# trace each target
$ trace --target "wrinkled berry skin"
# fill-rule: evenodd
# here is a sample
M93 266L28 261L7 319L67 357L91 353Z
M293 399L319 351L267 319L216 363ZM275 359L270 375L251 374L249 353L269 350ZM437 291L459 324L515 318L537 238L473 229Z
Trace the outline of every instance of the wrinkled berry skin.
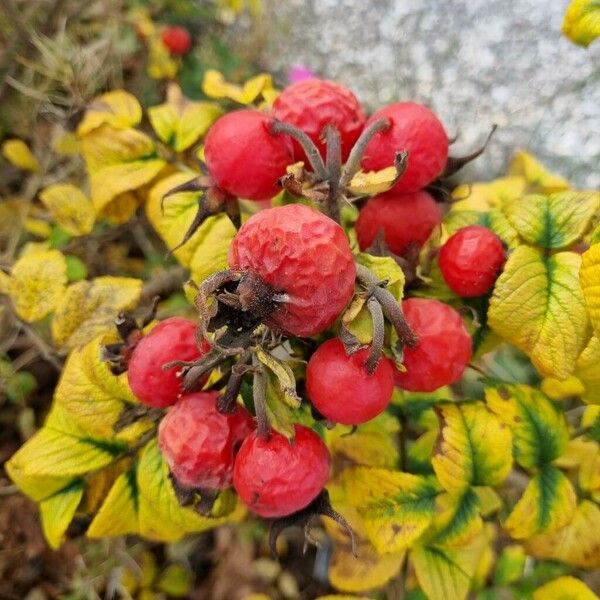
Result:
M308 362L306 376L307 389L313 405L325 418L333 422L349 425L357 425L370 420L385 410L390 401L394 386L394 369L389 360L382 358L373 374L369 375L363 366L370 352L364 348L348 357L341 341L336 337L321 344Z
M324 158L326 154L326 144L320 138L325 125L333 123L340 133L342 160L345 161L365 125L366 117L361 104L350 90L334 82L312 78L298 82L284 89L274 102L272 114L277 119L295 126L304 131L315 144ZM308 160L304 151L298 142L294 141L294 156L296 161L303 161L308 165Z
M285 437L273 430L268 440L260 438L256 432L248 436L244 441L236 457L234 469L233 484L241 500L255 513L266 518L287 516L304 508L316 497L326 484L330 465L330 458L328 450L317 434L307 427L295 424L295 437L291 445Z
M197 325L192 321L178 317L172 317L156 325L147 335L142 338L135 348L129 361L127 373L129 385L134 395L143 403L156 408L163 408L174 404L182 392L181 387L181 379L176 375L181 368L162 369L163 365L175 360L188 361L196 360L211 348L205 340L199 350L196 340Z
M396 384L402 389L420 392L431 392L445 385L451 384L460 379L471 357L471 339L459 313L451 307L441 302L431 299L411 298L403 302L402 307L407 322L418 337L418 344L413 348L404 347L404 364L406 372L395 371Z
M447 162L449 141L443 126L437 117L428 107L412 102L397 102L383 108L372 115L366 126L372 122L385 117L391 121L389 129L376 134L367 146L362 161L362 169L368 171L379 170L393 165L396 152L407 150L409 154L407 169L394 188L397 192L414 192L428 185L442 173Z
M294 162L292 142L288 136L271 134L269 128L273 119L260 111L247 109L228 113L218 119L209 130L205 142L205 158L209 171L217 186L231 195L250 200L264 200L272 198L280 191L276 184L278 179L286 174L286 167Z
M163 43L172 55L184 55L188 53L192 44L192 39L188 30L180 26L172 26L165 26L161 32L161 39Z
M368 249L375 239L379 230L383 228L385 243L394 254L403 255L410 242L415 242L421 247L429 237L434 228L442 222L442 215L439 207L430 194L423 190L407 194L399 194L395 189L374 197L368 201L361 211L355 226L359 245L362 251Z
M475 297L485 294L490 291L505 261L505 249L500 239L488 228L477 225L471 225L461 229L452 235L443 246L439 254L439 266L443 277L450 289L460 296L467 297Z
M330 218L311 208L297 203L260 211L252 216L239 230L229 249L229 264L232 269L248 270L256 274L276 292L287 294L288 299L278 304L271 314L265 319L265 323L276 330L299 337L309 337L330 327L349 302L353 294L356 271L349 243L343 229Z
M158 435L159 445L173 476L182 486L190 488L224 489L232 485L234 461L236 453L245 438L253 432L255 427L253 418L245 408L237 406L235 414L221 415L216 409L217 392L199 392L184 396L169 411L160 423Z

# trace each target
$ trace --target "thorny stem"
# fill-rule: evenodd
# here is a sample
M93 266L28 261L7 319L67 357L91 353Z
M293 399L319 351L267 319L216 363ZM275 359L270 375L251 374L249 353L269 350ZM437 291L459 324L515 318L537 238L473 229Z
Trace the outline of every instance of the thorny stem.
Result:
M216 405L217 411L223 414L232 414L236 408L236 401L240 390L243 377L249 368L248 363L250 360L250 352L246 351L240 358L238 362L232 367L225 391L218 399Z
M257 422L257 435L263 439L268 440L270 436L270 431L267 414L266 405L266 374L264 368L256 356L257 355L253 355L252 360L254 369L253 390L253 394L254 404Z
M271 125L271 133L276 135L280 134L284 134L288 135L297 141L301 145L307 156L314 172L318 180L323 181L327 180L328 176L327 170L317 147L307 134L294 126L280 121L275 120Z
M385 333L384 316L381 306L375 297L371 296L367 302L367 308L370 312L373 324L373 338L369 355L364 365L365 368L369 374L373 374L377 367L383 351L384 337Z
M358 171L367 145L376 134L389 128L390 124L389 119L383 118L373 122L367 127L363 131L351 151L343 171L340 181L340 188L344 188L349 184L353 177Z

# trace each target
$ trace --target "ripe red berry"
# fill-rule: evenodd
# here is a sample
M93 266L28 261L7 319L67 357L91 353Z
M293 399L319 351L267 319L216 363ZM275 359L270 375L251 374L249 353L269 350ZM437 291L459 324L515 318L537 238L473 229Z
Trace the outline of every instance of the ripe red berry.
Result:
M321 134L326 124L333 124L339 130L341 142L342 160L346 160L350 151L365 125L366 117L360 103L351 91L336 83L311 77L285 88L273 104L273 114L277 119L293 125L304 131L319 149L324 158L326 154L326 145L321 139ZM308 158L300 145L294 140L294 156L297 161L302 160L307 163Z
M162 369L163 365L175 360L186 361L192 361L198 359L211 348L206 341L201 342L203 347L199 348L196 339L197 325L192 321L178 317L172 317L158 324L147 335L142 338L135 348L128 363L128 382L133 393L143 403L153 407L162 408L174 404L181 393L181 380L178 376L179 368Z
M505 249L500 239L488 228L477 225L471 225L461 229L452 235L443 246L439 255L439 266L443 277L449 287L457 294L464 297L475 297L487 293L492 287L498 274L502 268L505 258Z
M459 313L451 307L439 301L431 299L410 298L401 304L407 322L418 337L418 344L413 348L404 347L404 364L406 372L395 371L396 384L402 389L421 392L429 392L453 383L460 379L471 357L471 338Z
M408 194L399 194L395 189L389 192L375 197L368 201L361 211L355 226L358 240L361 250L366 250L374 241L379 231L383 230L385 243L394 254L402 255L410 242L416 242L420 247L428 239L433 229L441 223L442 215L438 205L428 193L422 190Z
M159 427L158 438L159 445L174 477L183 487L196 488L223 489L229 487L232 482L235 456L244 439L253 432L255 427L253 418L245 408L238 406L233 414L222 415L216 409L217 392L201 392L183 396L176 405L171 408L161 422Z
M286 174L286 167L294 162L292 142L288 136L271 134L269 128L273 119L260 111L247 109L228 113L217 120L210 129L206 137L204 150L206 162L211 175L217 185L227 193L241 198L253 200L263 200L271 198L280 191L276 184L278 179Z
M295 425L295 436L291 445L283 435L273 431L268 440L260 438L255 431L245 439L236 457L234 469L233 484L241 500L254 512L263 517L282 517L303 509L316 497L326 484L329 472L330 458L327 448L318 435L308 428L300 425Z
M232 269L247 270L256 275L276 293L284 297L264 320L270 327L288 334L300 337L309 337L330 327L348 303L353 295L356 270L350 246L343 229L330 218L313 209L301 204L292 204L261 211L252 216L240 229L229 248L229 264Z
M388 359L382 358L372 376L365 370L364 364L368 356L368 350L362 349L348 357L341 341L336 337L321 344L308 362L306 376L307 391L314 406L327 420L348 425L356 425L370 420L385 410L390 401L394 386L394 369Z
M170 52L171 54L178 55L183 55L189 52L192 44L192 39L188 30L180 26L170 25L164 27L161 32L161 40Z
M443 126L435 114L425 106L411 102L398 102L383 108L372 115L366 126L372 122L386 117L391 123L387 130L377 133L366 147L362 162L362 168L368 171L379 170L393 165L396 152L408 150L408 167L394 188L397 192L414 192L426 186L442 173L447 161L449 141Z

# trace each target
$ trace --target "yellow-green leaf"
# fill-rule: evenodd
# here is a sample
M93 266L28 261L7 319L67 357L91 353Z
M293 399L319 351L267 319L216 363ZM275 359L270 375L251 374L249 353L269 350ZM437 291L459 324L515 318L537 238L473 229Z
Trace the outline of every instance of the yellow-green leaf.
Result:
M78 236L90 233L94 224L95 217L93 204L78 187L71 184L54 184L41 191L39 197L48 210L54 222L70 235Z
M2 143L2 154L11 164L21 169L34 172L39 171L41 167L38 161L24 141L19 139L10 139Z
M393 258L389 257L384 257L374 256L367 253L360 253L355 257L359 263L368 268L382 281L387 281L387 288L395 295L398 300L402 299L404 290L405 278L403 270Z
M557 531L551 533L537 535L526 541L525 546L527 553L537 558L559 561L586 569L600 568L600 538L597 533L600 529L600 507L590 500L583 500L578 506L570 523Z
M547 248L557 249L566 247L571 245L581 238L589 227L592 220L600 205L600 192L591 192L562 191L546 195L529 195L510 202L504 205L503 209L510 223L522 238L528 243Z
M110 210L110 204L126 192L137 189L151 181L165 167L166 161L157 156L153 141L146 135L134 129L115 129L103 124L94 130L83 139L82 150L90 178L91 196L97 216L102 217L106 211Z
M180 598L188 596L192 589L195 579L194 573L188 568L181 564L174 563L167 566L160 575L156 583L156 589L165 593L172 597Z
M594 330L597 336L600 337L600 243L590 247L582 256L580 275L581 286L587 307Z
M600 6L597 0L572 0L565 13L562 25L562 31L572 42L586 47L600 36Z
M26 321L36 321L44 317L53 311L64 295L67 278L67 268L64 255L57 250L48 250L22 256L13 266L11 274L10 287L10 293L17 315Z
M472 486L498 485L506 478L512 467L512 438L510 429L480 402L474 402L458 405L449 403L436 406L436 411L440 420L440 432L432 460L433 467L441 485L452 494L462 494Z
M568 524L573 517L577 500L574 488L568 478L558 469L550 465L544 465L528 484L523 494L504 523L504 527L513 538L517 539L528 538L535 534L552 532Z
M74 515L83 495L84 489L83 482L77 479L74 483L47 498L40 503L40 513L44 535L50 546L54 549L58 549L63 541L64 535Z
M582 395L582 399L587 403L600 404L600 337L593 335L589 342L577 360L574 374L583 385L585 389Z
M105 124L117 129L126 129L138 125L142 118L142 109L137 99L131 94L123 90L113 90L96 97L88 104L87 109L83 118L76 129L79 136L84 136L88 134L93 130Z
M557 459L564 452L569 436L567 424L564 416L544 394L536 389L525 385L501 384L494 387L490 385L485 391L488 408L513 431L513 453L516 462L525 468L541 467Z
M534 591L533 596L533 600L599 600L597 595L592 592L582 581L572 576L562 576L541 586Z
M56 307L51 326L52 334L57 345L62 349L70 350L81 346L100 334L114 330L114 320L120 312L133 309L137 304L142 290L142 281L133 278L104 276L96 278L90 281L80 281L70 285Z
M562 177L549 171L531 154L525 151L520 151L515 154L509 166L508 173L509 176L524 177L527 182L530 193L549 193L569 189L570 186L568 181Z
M524 550L521 545L514 544L505 547L500 555L496 564L494 575L494 583L504 585L516 582L522 577L526 563L527 558Z
M299 408L301 400L296 392L296 386L295 377L291 368L287 363L278 359L268 352L257 346L256 352L256 356L260 362L268 368L274 375L279 385L282 395L283 401L293 408Z
M579 282L580 255L570 252L563 252L546 257L540 250L524 245L513 250L495 286L488 314L488 324L494 331L528 355L538 370L544 375L563 379L573 372L576 361L587 340L588 320L583 294Z
M149 52L147 68L148 76L153 79L174 79L177 75L181 62L180 58L172 56L158 35L150 35L148 39L148 46Z
M410 557L420 586L430 600L464 600L467 596L473 578L480 560L487 544L485 536L481 534L467 546L463 548L449 548L432 545L428 546L417 545L411 552Z
M380 553L399 552L409 547L417 540L430 524L435 512L435 499L438 493L438 489L434 482L424 477L397 471L392 471L380 468L354 467L344 471L342 478L342 485L349 503L356 508L364 523L369 540Z

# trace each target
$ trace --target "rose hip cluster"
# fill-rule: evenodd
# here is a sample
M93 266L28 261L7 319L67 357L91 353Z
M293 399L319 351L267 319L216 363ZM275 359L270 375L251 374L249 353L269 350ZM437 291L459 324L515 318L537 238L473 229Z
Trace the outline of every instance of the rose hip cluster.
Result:
M178 486L204 493L233 485L244 504L263 517L283 517L315 505L329 477L330 455L321 438L309 427L296 423L292 442L269 426L265 397L267 374L259 355L276 363L287 338L326 337L307 360L305 389L316 419L353 426L373 419L388 407L395 387L425 393L458 381L471 357L471 338L459 313L448 305L433 299L408 298L401 305L370 270L356 262L347 236L339 221L344 202L363 201L351 193L350 182L359 170L367 172L395 167L397 175L387 192L372 197L362 206L355 226L359 249L395 258L400 264L421 247L442 220L442 211L427 188L447 172L449 140L441 123L430 109L412 102L393 103L367 118L357 98L340 84L310 78L284 89L269 112L247 109L228 113L213 124L205 140L205 157L208 174L176 189L203 189L195 228L209 215L225 211L240 228L229 249L228 268L199 283L196 300L199 323L176 318L162 322L138 342L128 363L129 386L141 401L155 408L170 407L159 428L159 444ZM466 297L488 294L504 262L504 246L489 229L472 225L451 236L441 250L438 263L446 284L457 294ZM328 334L355 295L364 301L373 322L373 342L365 348L342 327L337 337ZM240 226L238 198L262 202L276 196L283 187L300 201L258 211ZM396 332L404 367L401 371L384 351L386 319ZM254 418L238 401L244 377L253 377ZM210 372L217 366L224 375L211 391L201 391Z

